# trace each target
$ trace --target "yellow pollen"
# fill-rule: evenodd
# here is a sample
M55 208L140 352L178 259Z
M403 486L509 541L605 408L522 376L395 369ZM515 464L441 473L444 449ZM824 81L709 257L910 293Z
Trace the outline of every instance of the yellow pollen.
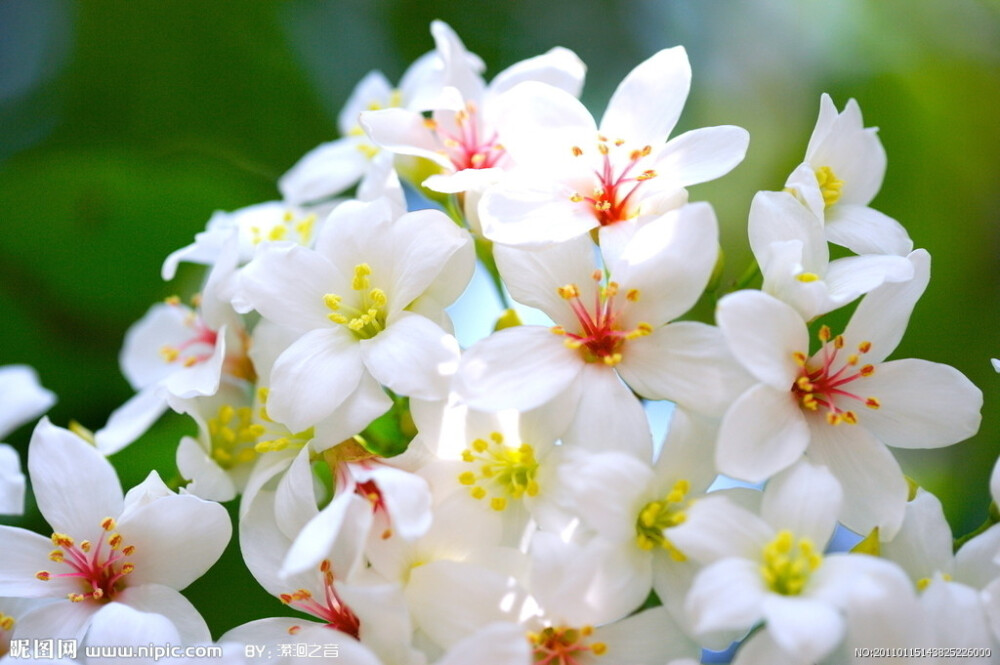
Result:
M820 279L818 275L814 273L804 272L797 275L796 279L802 282L807 283L818 281Z
M352 289L359 291L367 289L371 286L367 277L371 274L371 267L366 263L362 263L355 266L354 275L352 282Z
M844 183L836 177L831 168L827 166L823 166L815 171L816 179L821 191L825 207L831 206L838 202L841 196L841 191Z
M59 533L53 533L51 537L53 544L59 547L68 548L73 546L75 542L71 537L65 534Z
M331 310L335 311L339 309L342 298L340 296L333 294L325 294L323 298L325 305Z
M760 571L765 582L772 591L786 596L799 595L809 581L811 574L821 566L823 557L808 538L795 539L789 530L781 530L771 542L764 546L762 553L762 564Z
M686 521L686 511L692 502L687 496L690 491L690 482L680 478L663 498L648 502L640 511L636 520L636 544L641 550L650 551L657 547L666 551L672 560L680 562L687 559L686 555L678 549L666 536L667 530Z

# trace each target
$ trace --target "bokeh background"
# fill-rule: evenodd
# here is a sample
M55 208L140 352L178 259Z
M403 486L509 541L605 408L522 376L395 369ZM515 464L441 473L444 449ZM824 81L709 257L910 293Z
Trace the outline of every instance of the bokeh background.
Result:
M693 89L677 132L706 125L739 124L751 132L746 162L722 180L692 189L692 199L712 201L722 222L727 280L742 273L749 259L744 227L752 195L760 189L778 189L803 155L824 90L841 106L851 97L858 99L868 126L877 126L889 156L889 171L874 206L904 223L916 243L933 254L933 278L894 357L918 357L954 365L981 387L985 395L983 427L977 437L948 449L899 454L906 473L940 496L957 535L971 531L987 516L989 473L1000 449L1000 377L990 368L990 356L1000 356L1000 232L998 228L1000 153L1000 4L994 0L754 0L419 0L169 0L0 0L0 364L30 363L60 399L49 415L60 426L73 419L95 430L131 393L116 364L124 332L148 307L198 276L188 269L176 285L161 282L159 268L167 253L190 242L216 209L229 210L277 197L275 180L311 147L336 136L335 117L354 84L369 70L379 68L395 81L411 61L432 47L428 26L434 17L448 21L487 65L487 78L516 61L560 45L574 50L589 65L584 101L598 116L619 79L659 48L685 44L694 70ZM283 612L279 602L254 589L233 547L222 562L187 591L217 635L240 622ZM164 478L174 477L173 448L191 424L176 416L112 459L128 488L156 467ZM46 530L33 505L25 517L1 521ZM24 453L31 427L10 437Z

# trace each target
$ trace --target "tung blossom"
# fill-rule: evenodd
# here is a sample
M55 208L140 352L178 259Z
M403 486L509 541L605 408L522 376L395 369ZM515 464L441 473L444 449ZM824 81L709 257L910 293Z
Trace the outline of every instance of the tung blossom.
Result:
M863 534L878 525L887 539L900 527L908 488L896 461L883 444L906 448L938 447L961 441L978 431L983 394L961 373L949 366L916 359L885 361L901 339L912 309L929 280L930 261L927 253L919 249L910 255L916 276L908 282L882 285L862 300L842 335L834 335L825 325L819 332L821 349L809 354L809 329L797 311L764 293L744 290L724 297L718 305L717 321L734 356L759 381L736 399L722 418L716 460L721 473L757 483L798 461L803 454L815 462L827 465L847 490L842 523Z
M819 117L808 144L804 161L789 177L785 187L795 193L824 223L827 239L831 242L846 247L858 254L893 254L904 256L912 250L913 244L904 228L895 220L871 208L869 204L880 189L886 170L886 155L874 128L865 128L856 100L850 99L842 112L838 113L829 95L822 94Z
M503 330L477 343L464 354L455 390L473 408L491 412L508 408L529 410L561 397L575 417L563 440L603 448L607 441L617 441L641 457L649 458L651 441L644 413L632 390L646 398L674 400L695 411L720 415L730 399L745 387L747 379L729 357L717 328L694 322L669 323L695 303L707 282L717 255L717 231L714 213L707 204L692 204L647 223L618 251L604 250L604 271L595 267L593 245L585 236L538 251L496 247L497 264L515 300L539 308L555 321L556 327L522 326Z
M485 237L504 245L539 245L567 240L597 228L608 228L625 221L660 214L687 202L686 186L713 180L731 171L743 158L749 141L746 130L729 126L695 129L668 141L688 95L691 73L685 49L677 47L658 52L629 73L614 93L598 126L588 110L571 94L540 82L525 82L510 91L503 99L505 109L498 123L499 139L517 167L509 176L484 194L479 210Z
M275 244L263 249L243 273L242 295L266 320L296 331L299 337L277 358L271 371L268 410L273 418L300 432L336 412L343 421L343 431L331 436L330 445L353 435L392 405L379 383L402 395L431 399L441 397L447 389L447 377L457 363L458 349L454 338L440 326L449 324L442 308L456 299L471 278L474 257L470 239L439 211L427 210L406 214L395 220L390 203L382 199L371 203L349 202L335 208L313 250L296 245Z
M37 426L29 446L29 471L40 511L54 531L50 539L19 528L0 526L5 555L0 560L0 596L62 599L39 606L19 618L13 637L54 637L82 639L89 629L114 635L114 623L121 620L120 603L139 613L162 615L173 624L177 635L187 643L203 643L209 640L208 630L196 609L178 592L206 572L221 554L231 535L231 526L225 508L190 495L172 493L154 473L124 496L113 467L95 448L76 435L42 420Z

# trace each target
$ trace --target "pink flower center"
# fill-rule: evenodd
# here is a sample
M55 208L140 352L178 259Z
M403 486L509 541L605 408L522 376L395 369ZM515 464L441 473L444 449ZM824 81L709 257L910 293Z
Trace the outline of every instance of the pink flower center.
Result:
M606 137L598 135L597 150L601 157L599 164L594 170L596 181L593 189L588 195L575 191L569 199L575 203L585 203L592 208L595 216L601 225L605 226L631 218L638 214L635 200L636 193L644 182L657 176L653 169L641 169L640 165L652 152L651 146L647 145L639 149L630 149L625 146L626 142L622 138L611 142ZM572 151L575 156L580 157L584 156L584 150L578 146L573 146ZM619 169L615 164L623 164ZM623 159L627 150L627 157Z
M69 593L68 598L75 603L89 600L108 603L126 586L124 578L133 572L135 567L128 559L134 552L134 546L124 544L121 534L115 532L116 524L114 519L108 517L101 521L102 533L96 545L86 539L77 544L71 536L59 533L52 533L52 541L57 547L49 555L50 560L67 566L72 572L54 574L48 571L39 571L35 576L44 582L54 578L76 578L80 580L83 593Z
M611 367L621 362L624 343L628 340L647 335L653 331L649 323L639 323L633 330L622 329L621 320L624 305L616 300L619 293L619 285L612 280L596 289L592 309L588 309L581 299L579 287L572 283L557 289L560 296L567 300L579 323L579 333L568 332L561 326L552 327L553 333L566 336L565 345L570 349L580 349L585 362L602 362ZM638 289L631 289L625 293L625 303L638 301L640 293ZM591 277L599 283L602 279L601 270L596 270Z
M832 426L842 423L857 424L857 416L855 412L842 406L847 399L859 402L872 409L879 409L880 403L876 397L862 397L846 388L850 384L874 374L874 366L870 364L859 365L861 356L870 351L871 342L863 342L858 345L857 353L850 353L846 358L842 357L844 341L840 334L831 340L830 329L824 325L819 332L819 338L823 345L821 351L808 360L804 353L796 352L793 357L800 368L799 376L791 387L791 391L802 407L814 412L822 408L826 410L826 419Z
M176 344L165 345L160 348L160 354L164 361L168 363L180 362L184 367L190 367L201 362L205 362L212 357L217 340L217 333L207 327L201 319L193 310L189 310L184 317L184 325L192 331L192 335ZM186 307L180 304L178 299L170 298L167 302L174 307Z
M467 169L482 169L495 167L505 154L503 147L497 141L497 133L493 131L487 134L483 130L477 108L473 101L468 101L465 108L451 114L452 121L447 129L442 126L442 122L429 118L425 119L425 126L434 133L442 148L439 152L451 161L455 171Z
M550 626L537 633L529 633L527 637L533 648L533 665L579 665L587 660L580 659L590 654L600 656L607 652L606 643L589 641L594 631L591 626L585 626L581 628L555 627Z
M329 559L323 561L320 565L319 570L323 583L323 600L316 600L310 591L304 589L300 589L290 594L282 594L279 599L284 603L318 618L325 622L326 626L347 634L357 639L359 635L360 621L347 605L340 598L334 586L334 577ZM299 626L295 626L288 630L291 634L296 632Z

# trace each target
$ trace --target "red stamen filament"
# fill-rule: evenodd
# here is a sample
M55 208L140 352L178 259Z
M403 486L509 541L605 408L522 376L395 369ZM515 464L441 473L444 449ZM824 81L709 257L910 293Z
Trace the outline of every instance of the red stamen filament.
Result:
M616 176L611 160L611 148L604 137L599 137L598 150L602 156L602 167L594 170L597 182L591 197L576 193L570 199L575 202L586 202L592 207L600 225L605 226L628 219L637 213L630 209L630 201L643 182L657 176L656 172L649 168L633 178L628 176L643 159L652 152L651 146L646 146L639 150L632 150L624 167ZM575 145L572 150L575 156L583 156L583 150ZM620 148L625 141L619 140L614 142L613 148Z
M68 595L71 600L78 602L88 599L103 602L110 602L124 587L122 581L124 577L133 572L135 565L125 560L135 551L133 546L122 547L122 537L115 532L106 541L104 535L116 527L113 520L106 518L102 523L103 530L96 546L88 541L83 541L78 545L69 537L63 534L53 534L52 539L57 548L49 556L53 562L66 564L73 572L52 574L47 571L40 571L35 577L46 581L53 578L79 578L83 583L84 593L75 593Z
M308 590L300 589L291 594L283 594L279 597L283 603L293 606L326 622L326 626L350 635L357 639L359 635L360 622L358 618L340 598L333 585L334 577L329 560L324 560L320 566L320 572L323 577L324 587L324 595L323 604L316 601Z
M619 323L622 312L621 308L615 310L615 299L620 288L616 282L611 281L605 286L596 289L592 312L583 304L577 285L567 285L558 289L559 294L567 300L580 325L580 333L571 333L560 327L553 328L553 332L567 336L566 345L571 348L579 348L583 350L584 357L587 362L601 361L610 366L617 364L622 358L621 352L626 340L650 334L653 328L647 323L639 323L634 330L622 330ZM638 299L640 293L636 290L630 290L626 296L626 300L631 302ZM601 271L595 271L594 276L595 281L601 281Z
M494 130L486 141L481 138L477 108L472 102L467 102L466 108L455 112L453 116L455 131L445 131L436 121L428 120L426 126L436 134L443 147L442 153L450 159L456 171L467 169L481 169L495 167L504 154L504 150L497 140L497 134Z
M855 411L844 409L836 403L839 397L860 402L869 408L876 409L881 405L878 399L873 397L864 397L842 388L848 384L872 375L874 371L874 365L866 364L855 370L859 362L859 354L863 355L871 349L870 343L864 342L859 345L857 354L850 354L838 368L834 368L844 344L843 337L839 335L830 342L830 331L825 325L818 335L823 344L819 367L810 370L810 364L802 353L795 354L796 361L801 367L800 374L791 387L791 391L803 408L814 411L821 407L827 410L827 421L834 425L844 422L854 425L857 421Z

